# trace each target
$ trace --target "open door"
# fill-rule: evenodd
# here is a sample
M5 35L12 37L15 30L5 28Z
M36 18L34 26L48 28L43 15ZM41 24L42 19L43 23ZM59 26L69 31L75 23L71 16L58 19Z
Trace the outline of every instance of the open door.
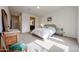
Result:
M20 29L20 22L19 24L20 20L19 22L19 16L15 16L13 15L11 16L12 20L12 29Z
M33 17L30 17L30 30L31 32L34 28L35 30L35 19L37 18Z

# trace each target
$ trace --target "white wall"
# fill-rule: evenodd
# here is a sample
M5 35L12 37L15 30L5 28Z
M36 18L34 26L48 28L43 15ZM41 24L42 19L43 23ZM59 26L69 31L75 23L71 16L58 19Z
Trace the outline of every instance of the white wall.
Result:
M2 32L2 19L1 15L2 17L1 13L1 9L4 9L6 11L8 18L8 23L10 27L10 15L9 10L7 6L0 6L0 32Z
M79 42L79 6L77 9L78 13L77 16L78 14L77 19L77 32L78 30L77 34L78 44Z
M63 35L75 38L77 38L77 23L76 25L77 21L76 17L77 19L76 15L77 17L76 11L76 7L65 7L61 9L51 13L52 14L45 15L41 17L38 18L40 18L39 21L39 22L44 24L49 23L47 21L47 17L51 16L53 19L54 20L50 23L55 24L58 26L56 27L64 28L64 30L65 34Z
M22 13L22 32L24 33L25 32L29 32L30 31L29 22L29 15L24 13Z
M30 14L24 13L22 13L22 33L26 32L30 32L30 16L35 16ZM35 26L37 29L37 23L38 25L37 20L36 18ZM36 15L35 17L37 18Z

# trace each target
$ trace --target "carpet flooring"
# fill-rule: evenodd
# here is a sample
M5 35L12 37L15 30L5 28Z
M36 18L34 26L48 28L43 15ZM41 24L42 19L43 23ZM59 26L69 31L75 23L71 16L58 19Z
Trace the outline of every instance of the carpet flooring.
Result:
M53 44L50 49L46 49L45 47L47 47L43 45L43 43L44 41L45 43L44 39L39 38L29 33L22 33L20 34L20 38L19 42L22 42L28 44L33 43L31 42L36 42L36 43L37 44L42 47L42 48L47 50L49 52L79 52L79 44L77 43L77 39L73 39L73 38L66 37L55 35L54 35L51 37L47 39L47 43L49 41ZM37 42L35 41L37 40L42 41L41 45L40 43L39 45L40 42ZM50 44L46 45L49 46L50 46Z

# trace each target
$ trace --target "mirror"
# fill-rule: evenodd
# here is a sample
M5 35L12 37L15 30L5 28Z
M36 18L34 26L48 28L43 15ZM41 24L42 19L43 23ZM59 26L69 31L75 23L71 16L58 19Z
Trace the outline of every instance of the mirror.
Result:
M4 9L1 10L2 18L2 22L3 32L5 32L9 31L9 27L8 23L7 14Z

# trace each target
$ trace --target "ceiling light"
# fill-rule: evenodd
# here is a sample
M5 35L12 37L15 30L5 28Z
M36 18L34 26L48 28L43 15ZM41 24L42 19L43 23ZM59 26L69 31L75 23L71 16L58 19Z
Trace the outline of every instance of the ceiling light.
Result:
M37 6L37 10L38 9L41 7Z

